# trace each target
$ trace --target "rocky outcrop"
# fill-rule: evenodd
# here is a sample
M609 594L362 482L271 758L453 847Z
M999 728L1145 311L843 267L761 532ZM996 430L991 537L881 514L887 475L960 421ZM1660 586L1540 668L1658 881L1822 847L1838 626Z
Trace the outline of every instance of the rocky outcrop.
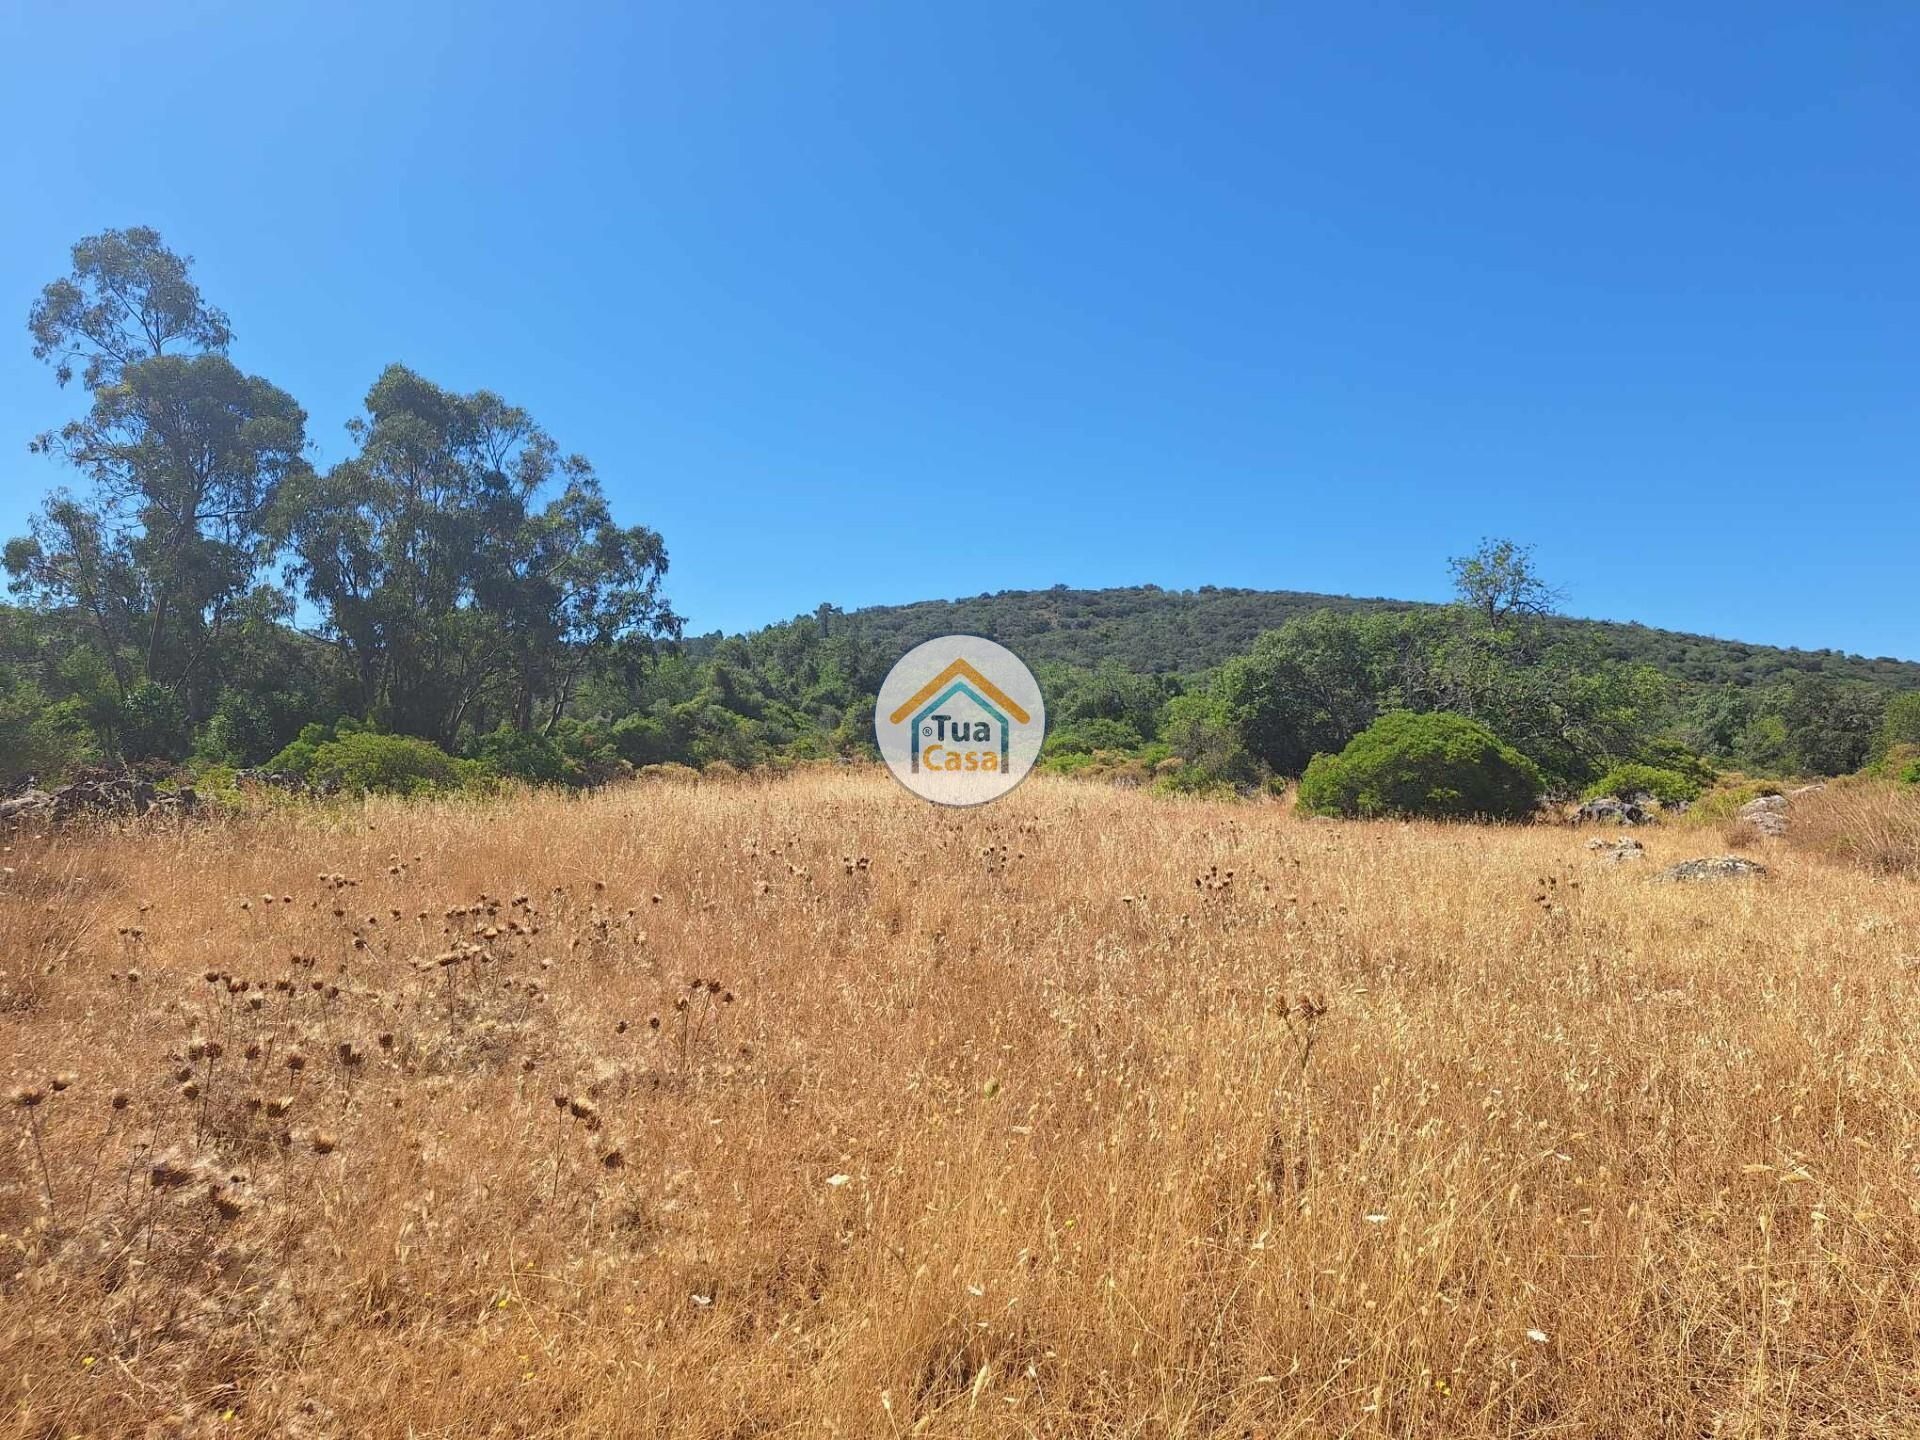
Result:
M1691 859L1668 867L1656 873L1654 879L1662 882L1681 883L1710 880L1753 878L1764 876L1768 873L1763 865L1743 857L1729 855Z
M246 768L237 771L235 775L236 782L243 786L253 786L280 790L293 794L327 793L328 787L313 786L299 773L284 771L276 771L264 768Z
M49 790L30 788L0 803L0 823L64 822L85 817L137 817L193 814L199 807L196 792L188 786L165 792L138 775L105 775L92 776Z
M1625 799L1609 796L1604 796L1585 801L1567 812L1567 817L1571 823L1595 823L1628 826L1650 823L1657 812L1657 807L1650 797L1636 796Z
M1788 825L1789 799L1783 795L1768 795L1759 797L1742 806L1737 813L1740 819L1748 822L1762 834L1775 837L1785 835Z
M1643 860L1646 854L1644 845L1636 839L1626 838L1615 841L1608 841L1597 837L1587 842L1587 849L1595 854L1597 859L1605 863L1618 863Z

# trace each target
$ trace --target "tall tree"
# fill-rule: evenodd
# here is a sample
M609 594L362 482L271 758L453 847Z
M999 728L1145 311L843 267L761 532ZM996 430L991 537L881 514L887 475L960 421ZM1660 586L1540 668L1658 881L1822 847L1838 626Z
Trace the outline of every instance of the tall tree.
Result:
M297 577L323 616L323 635L341 650L357 679L361 709L395 729L449 744L493 707L522 729L558 720L587 666L680 629L659 588L667 560L660 537L649 529L615 525L590 465L578 456L566 456L525 411L488 392L457 395L396 364L384 371L367 395L366 417L351 424L358 454L292 490L280 510ZM541 504L540 493L557 483L561 493Z
M1317 753L1336 754L1380 713L1381 696L1388 683L1397 617L1317 611L1293 619L1259 638L1251 653L1224 666L1218 684L1227 712L1245 748L1281 774L1298 776Z
M92 484L83 499L56 492L25 536L8 544L4 557L16 592L72 616L106 652L124 695L142 681L176 692L196 715L205 713L218 686L218 647L228 614L260 578L272 552L263 524L281 483L304 468L305 414L286 392L235 367L223 353L232 335L224 315L206 303L190 277L190 261L167 250L153 230L138 228L90 237L74 247L74 272L48 285L28 317L36 355L52 363L63 385L79 366L92 400L85 415L35 439L32 449L62 458Z
M57 382L65 386L78 363L89 391L114 382L130 365L171 352L225 353L232 336L226 315L207 304L190 276L192 259L168 250L151 227L134 227L85 237L71 248L72 273L47 285L28 315L35 357L55 365Z
M1532 547L1520 545L1509 539L1488 539L1470 555L1449 560L1459 602L1478 619L1490 626L1499 627L1540 620L1554 613L1564 597L1541 577L1532 560Z

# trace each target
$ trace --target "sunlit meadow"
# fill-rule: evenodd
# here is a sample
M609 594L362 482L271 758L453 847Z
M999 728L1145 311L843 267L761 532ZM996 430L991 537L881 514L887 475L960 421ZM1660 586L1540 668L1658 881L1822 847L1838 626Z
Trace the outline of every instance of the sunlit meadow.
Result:
M1648 830L1645 861L1606 863L1575 829L1307 822L1278 803L1188 803L1038 778L979 812L931 808L873 772L717 784L639 784L590 796L285 808L187 826L13 837L0 892L0 1430L9 1435L1360 1436L1910 1435L1920 1428L1919 881L1776 842L1753 842L1765 879L1668 886L1651 872L1721 843L1710 831Z

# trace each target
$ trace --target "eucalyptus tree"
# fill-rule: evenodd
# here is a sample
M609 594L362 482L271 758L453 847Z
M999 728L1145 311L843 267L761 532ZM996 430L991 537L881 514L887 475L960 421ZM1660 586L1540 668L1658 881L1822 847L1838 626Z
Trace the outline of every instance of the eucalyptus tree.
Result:
M589 462L560 448L525 410L488 391L457 394L395 364L382 373L366 396L366 415L349 425L358 453L290 489L279 513L295 577L320 615L322 636L339 649L353 673L363 714L394 729L452 745L463 732L503 718L519 729L552 728L587 671L680 631L660 589L668 560L660 536L645 527L617 525Z
M57 490L3 557L15 592L73 623L105 652L123 698L142 683L166 689L196 717L206 714L219 687L221 638L235 607L266 575L273 548L264 524L283 482L304 472L305 414L285 391L236 367L225 355L232 334L225 315L207 303L191 279L191 260L166 249L156 232L145 227L90 236L72 247L72 273L47 285L28 316L35 355L51 364L63 386L78 372L90 398L84 414L32 441L32 450L64 460L88 483L80 494Z

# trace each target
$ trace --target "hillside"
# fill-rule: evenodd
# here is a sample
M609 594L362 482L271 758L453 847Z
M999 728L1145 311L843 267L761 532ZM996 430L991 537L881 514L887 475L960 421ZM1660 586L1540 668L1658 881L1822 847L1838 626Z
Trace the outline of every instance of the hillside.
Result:
M1064 586L865 608L832 618L833 626L854 628L884 652L898 652L941 633L975 633L1006 643L1030 662L1058 662L1089 666L1111 660L1142 674L1206 671L1249 649L1258 635L1310 610L1427 609L1421 603L1298 592L1206 587L1182 592L1146 586L1078 591ZM1556 623L1589 633L1611 659L1643 661L1692 684L1758 686L1807 672L1894 689L1920 688L1920 662L1857 656L1834 650L1803 650L1727 640L1619 622L1567 619ZM702 637L695 653L719 637Z

